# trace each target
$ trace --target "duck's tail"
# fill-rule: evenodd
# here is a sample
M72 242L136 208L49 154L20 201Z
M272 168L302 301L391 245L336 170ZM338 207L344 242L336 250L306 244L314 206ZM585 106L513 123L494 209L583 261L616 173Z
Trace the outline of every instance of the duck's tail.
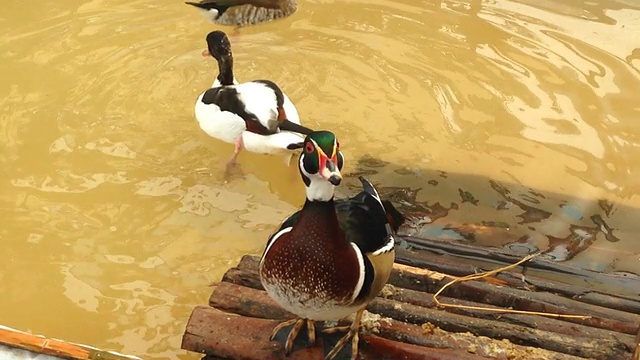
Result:
M210 22L215 23L215 21L218 16L223 10L220 5L212 2L210 3L205 3L191 2L187 1L185 4L191 5L197 8L200 13Z
M383 200L382 202L386 211L387 219L395 234L401 225L407 220L398 209L388 200Z

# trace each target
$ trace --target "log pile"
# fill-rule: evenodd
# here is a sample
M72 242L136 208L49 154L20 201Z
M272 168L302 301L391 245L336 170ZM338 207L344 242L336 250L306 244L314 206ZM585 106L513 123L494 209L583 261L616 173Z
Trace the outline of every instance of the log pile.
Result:
M527 264L528 273L507 272L493 278L457 283L449 287L439 298L442 303L499 308L507 308L549 313L587 315L586 319L514 314L459 308L437 307L432 295L455 276L471 274L480 270L477 266L465 265L459 258L408 248L399 251L389 283L378 298L369 304L363 324L359 358L363 360L374 359L542 359L575 360L579 359L616 360L634 359L640 328L640 299L631 295L640 288L636 280L616 279L624 283L627 293L621 290L617 294L594 290L593 286L563 284L538 275L543 274L546 267L553 266L555 271L577 273L576 277L589 278L588 272L557 268L561 265L537 261ZM258 275L258 256L245 255L237 266L228 270L220 283L216 285L207 306L198 306L193 310L183 337L182 348L205 354L204 360L223 359L271 360L285 358L281 343L269 341L271 331L279 321L293 317L274 303L263 290ZM322 359L323 349L320 343L317 347L294 351L288 359ZM497 267L495 262L514 262L518 259L502 254L490 256L485 253L483 258L494 261L492 266L482 266L484 270ZM599 275L589 277L597 288L598 280L614 281Z

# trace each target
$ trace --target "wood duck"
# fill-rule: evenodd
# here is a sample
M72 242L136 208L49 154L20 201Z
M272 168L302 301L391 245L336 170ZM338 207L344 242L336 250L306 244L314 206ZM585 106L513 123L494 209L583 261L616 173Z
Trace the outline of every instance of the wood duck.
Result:
M298 144L303 140L303 136L313 131L301 125L297 109L276 83L269 80L257 80L238 84L233 74L233 60L230 43L226 34L221 31L213 31L206 36L207 47L202 56L211 56L217 60L219 72L211 88L203 92L199 95L195 104L195 116L202 130L212 137L235 145L235 152L227 163L227 171L235 164L238 155L242 149L252 152L267 154L283 153L287 164Z
M297 4L295 0L203 0L199 2L187 2L185 3L197 7L208 20L219 25L236 26L242 26L262 23L286 17L294 13L297 9Z
M260 277L265 290L280 306L299 317L279 324L273 331L272 340L283 327L293 325L285 344L286 354L290 353L294 341L302 327L306 324L310 343L315 344L315 321L339 320L356 312L355 318L351 326L325 329L324 332L348 331L325 358L333 359L347 343L352 340L352 360L357 357L358 333L361 318L366 305L378 295L389 278L395 258L394 235L405 219L390 202L381 200L375 188L365 178L360 177L363 191L351 198L334 200L334 190L341 182L344 159L335 135L328 131L316 131L307 135L303 143L299 145L303 150L299 159L299 169L306 188L306 200L301 210L288 217L270 238L260 261Z

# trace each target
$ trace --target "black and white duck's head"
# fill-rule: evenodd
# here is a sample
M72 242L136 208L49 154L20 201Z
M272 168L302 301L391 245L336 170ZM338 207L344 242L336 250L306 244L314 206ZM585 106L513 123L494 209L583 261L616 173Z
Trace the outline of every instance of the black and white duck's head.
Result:
M217 30L211 32L206 36L207 48L208 49L203 52L203 56L212 56L219 62L228 60L232 58L231 45L226 33L222 31Z
M329 131L313 131L307 135L302 145L302 151L299 162L299 168L301 175L306 187L307 198L312 201L328 201L333 198L335 186L339 185L342 180L342 176L340 172L343 166L344 158L340 150L339 142L334 134Z

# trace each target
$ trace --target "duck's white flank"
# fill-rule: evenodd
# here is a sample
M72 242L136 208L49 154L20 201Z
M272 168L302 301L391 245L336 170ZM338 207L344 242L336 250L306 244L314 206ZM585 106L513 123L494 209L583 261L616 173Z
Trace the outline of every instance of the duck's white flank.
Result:
M204 92L198 98L195 105L195 116L199 123L200 128L211 137L233 144L242 134L246 129L245 121L239 116L234 113L227 111L222 111L216 104L203 104L202 99Z
M211 137L233 144L241 135L243 140L244 148L251 152L266 154L291 153L287 148L290 144L303 142L303 135L283 130L271 135L261 135L246 131L246 123L240 116L228 111L223 111L216 104L206 104L202 102L204 91L197 99L195 107L195 114L201 129ZM255 82L249 82L230 86L238 92L238 99L245 104L246 111L254 114L264 126L273 128L277 126L277 99L274 91L263 83ZM299 124L299 118L295 107L285 94L283 106L287 115L292 114L289 120ZM289 155L284 158L285 164L289 164L291 156ZM219 85L217 78L213 85Z

